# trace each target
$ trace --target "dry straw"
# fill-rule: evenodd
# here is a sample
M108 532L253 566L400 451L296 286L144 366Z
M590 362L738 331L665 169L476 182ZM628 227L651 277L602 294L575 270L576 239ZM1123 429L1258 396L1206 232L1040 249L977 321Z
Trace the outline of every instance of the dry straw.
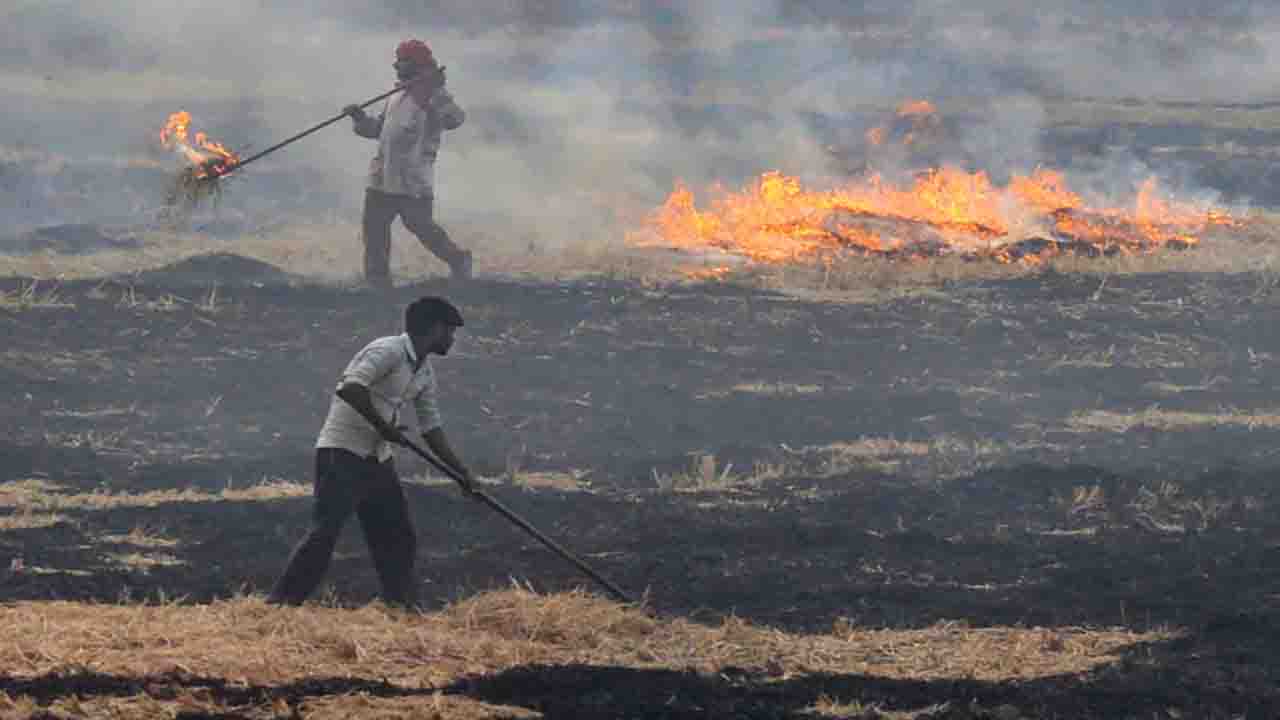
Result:
M200 165L187 166L180 171L174 179L164 199L165 208L184 216L189 214L207 201L216 206L221 199L224 190L223 177L214 167L215 161Z
M462 600L436 613L405 613L376 604L352 610L318 605L280 609L248 596L196 606L173 602L113 605L31 601L0 606L0 661L16 690L25 679L63 677L70 683L117 678L130 692L40 695L39 682L26 691L0 693L0 717L29 715L41 710L78 717L134 718L227 713L256 717L292 713L290 705L306 717L510 717L515 708L498 709L442 690L469 677L489 676L519 667L570 665L667 669L717 676L724 672L745 672L765 683L804 675L845 674L924 679L959 677L1000 682L1083 672L1115 660L1125 647L1166 637L1118 630L1012 628L972 629L954 623L907 631L861 629L840 621L827 633L791 634L731 617L704 624L682 618L666 619L583 592L542 595L519 586ZM339 678L346 691L299 693L289 689Z

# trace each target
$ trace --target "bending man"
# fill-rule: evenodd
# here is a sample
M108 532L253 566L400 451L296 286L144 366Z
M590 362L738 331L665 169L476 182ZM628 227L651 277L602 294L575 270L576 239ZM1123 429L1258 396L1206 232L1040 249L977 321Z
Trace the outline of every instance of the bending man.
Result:
M392 456L392 445L406 443L399 421L402 406L412 403L423 437L435 454L462 477L464 490L470 490L474 478L454 453L442 429L436 399L436 382L428 354L446 355L452 346L456 328L464 324L458 309L444 299L426 296L410 304L405 311L405 334L375 339L356 354L345 369L316 444L313 527L293 551L287 567L268 598L271 603L300 604L313 593L325 575L342 528L353 512L358 516L387 603L415 608L418 602L414 573L416 537Z

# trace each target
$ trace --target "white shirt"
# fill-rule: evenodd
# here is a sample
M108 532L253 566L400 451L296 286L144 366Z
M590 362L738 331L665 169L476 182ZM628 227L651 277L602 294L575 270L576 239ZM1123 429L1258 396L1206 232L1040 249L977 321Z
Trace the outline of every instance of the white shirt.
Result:
M348 383L357 383L369 389L373 406L388 423L399 426L401 408L412 400L421 433L442 426L436 399L436 380L429 358L424 358L416 373L413 368L417 361L412 342L407 334L379 338L371 342L355 355L341 375L337 389ZM316 448L341 448L364 457L376 457L380 462L391 458L391 447L371 424L345 401L335 395L331 400L329 411L316 443Z
M421 197L433 196L434 166L441 142L442 132L460 127L466 115L446 89L440 88L427 97L423 97L421 92L411 89L389 100L385 112L376 116L366 116L355 124L355 134L379 140L378 149L370 164L368 187L384 193Z

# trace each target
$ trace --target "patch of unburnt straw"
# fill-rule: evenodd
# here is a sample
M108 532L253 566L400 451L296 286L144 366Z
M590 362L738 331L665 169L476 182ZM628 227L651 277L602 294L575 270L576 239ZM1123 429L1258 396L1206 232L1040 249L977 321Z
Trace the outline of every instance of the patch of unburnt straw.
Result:
M1224 409L1218 412L1198 412L1165 410L1158 407L1153 407L1131 413L1096 410L1078 414L1068 419L1067 427L1073 430L1083 432L1099 431L1123 433L1135 429L1161 430L1161 431L1211 428L1225 426L1238 426L1250 429L1268 429L1280 427L1280 411L1266 412Z
M33 280L12 291L0 291L0 310L20 311L35 309L61 309L74 307L74 303L64 300L56 287L49 287L37 280Z
M839 622L826 634L796 635L730 618L714 625L657 618L642 608L623 606L581 592L541 595L518 588L475 596L430 614L405 613L376 604L353 610L316 605L279 609L251 596L194 606L180 604L100 605L63 602L17 603L0 608L0 661L8 673L0 690L0 712L22 716L44 711L80 717L136 718L204 713L261 716L297 713L310 717L523 717L520 694L504 701L503 677L554 677L557 667L663 677L665 672L716 688L737 677L734 694L757 693L796 707L854 700L811 691L786 699L779 690L809 677L864 676L869 678L1011 682L1090 671L1116 660L1126 647L1169 638L1168 634L1105 630L1022 628L972 629L950 623L912 631L865 630ZM592 690L601 696L580 706L605 710L630 688L604 685ZM650 698L651 703L688 711L709 698ZM540 690L530 685L529 706Z
M54 526L69 520L67 516L55 513L33 511L27 507L19 511L8 514L0 514L0 532L20 530L29 530Z
M35 478L0 484L0 507L23 513L35 513L63 511L101 511L129 507L154 507L166 504L228 501L239 502L250 502L309 496L312 490L309 486L280 479L271 479L241 488L227 487L216 493L194 488L157 490L134 493L101 491L75 492L49 481Z

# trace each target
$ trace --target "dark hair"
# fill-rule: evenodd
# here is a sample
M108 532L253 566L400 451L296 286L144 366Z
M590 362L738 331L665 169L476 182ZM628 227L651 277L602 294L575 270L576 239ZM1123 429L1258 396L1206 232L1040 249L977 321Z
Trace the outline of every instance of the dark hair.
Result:
M427 296L414 301L405 309L405 330L410 334L424 334L430 331L435 324L441 323L454 326L463 326L464 322L460 312L453 304L440 297Z

